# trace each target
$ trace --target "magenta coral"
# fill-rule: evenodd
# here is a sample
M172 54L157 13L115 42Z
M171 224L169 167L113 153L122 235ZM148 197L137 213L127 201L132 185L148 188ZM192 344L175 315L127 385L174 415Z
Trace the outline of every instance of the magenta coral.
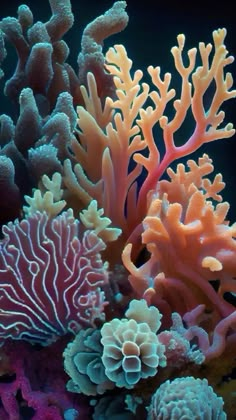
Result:
M104 306L104 294L100 288L106 284L108 275L106 269L106 265L101 261L100 253L105 247L104 242L92 231L87 230L79 237L79 222L73 218L72 211L68 211L53 219L49 219L46 213L38 212L21 222L9 223L3 229L4 238L1 243L0 256L0 294L1 302L0 325L0 338L22 339L47 344L70 331L77 332L80 325L93 325L96 318L102 318Z
M71 417L74 420L78 419L78 412L86 418L87 414L79 403L79 401L75 402L72 397L65 389L65 374L63 371L61 360L61 354L64 343L63 339L49 347L40 348L30 346L28 343L18 342L16 346L13 342L9 342L3 346L7 356L9 369L11 373L10 379L6 380L6 376L1 378L0 389L1 404L0 409L0 416L1 420L16 420L20 419L45 420L57 420L66 419L66 413L73 409L77 416ZM59 356L55 358L55 353Z

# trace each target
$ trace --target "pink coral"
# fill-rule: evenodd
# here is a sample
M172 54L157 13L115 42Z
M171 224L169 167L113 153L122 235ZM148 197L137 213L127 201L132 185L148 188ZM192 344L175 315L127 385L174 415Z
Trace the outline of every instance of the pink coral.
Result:
M3 227L4 238L1 243L0 256L0 296L1 302L0 325L0 337L4 338L23 339L44 344L48 344L58 337L70 331L77 332L80 325L94 325L94 319L103 317L104 295L100 288L107 283L108 275L105 264L101 261L100 253L105 247L104 242L92 231L88 230L80 234L78 221L74 219L72 211L68 210L55 218L50 220L47 214L38 212L21 222L10 223Z

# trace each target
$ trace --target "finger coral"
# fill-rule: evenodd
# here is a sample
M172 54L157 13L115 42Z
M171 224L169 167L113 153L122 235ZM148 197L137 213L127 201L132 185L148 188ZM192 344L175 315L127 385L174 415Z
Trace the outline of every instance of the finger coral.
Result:
M212 160L205 154L197 164L191 160L187 161L189 169L187 172L183 164L178 164L176 173L171 169L167 170L171 181L161 180L158 184L157 190L150 193L147 214L143 221L143 228L142 241L150 255L150 259L142 266L137 269L130 259L131 245L127 245L123 252L123 261L131 274L129 279L136 292L142 296L148 288L153 288L157 296L166 300L170 306L172 311L183 313L195 307L197 303L206 303L208 310L214 311L217 319L231 314L235 307L224 300L225 292L235 293L236 289L235 275L236 269L234 257L236 250L236 224L229 225L226 219L229 204L225 202L215 205L215 201L223 201L220 192L224 186L221 175L216 175L212 183L206 176L213 171ZM219 288L215 291L210 282L216 279L219 281ZM177 291L179 295L178 299L174 296Z

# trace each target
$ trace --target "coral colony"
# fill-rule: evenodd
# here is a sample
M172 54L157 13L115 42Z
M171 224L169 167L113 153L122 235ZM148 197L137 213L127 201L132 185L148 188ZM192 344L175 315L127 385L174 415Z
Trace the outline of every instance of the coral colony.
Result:
M0 285L0 419L68 420L85 419L233 419L236 412L235 389L236 309L236 225L227 221L228 203L222 201L223 180L221 173L215 174L212 159L201 151L198 160L187 160L173 169L172 162L189 155L205 143L232 137L235 131L231 123L224 123L223 103L236 97L231 73L226 71L233 60L224 45L226 29L216 29L211 42L186 51L184 34L178 35L177 45L171 49L176 71L182 82L179 95L172 86L171 74L150 66L145 81L141 70L136 70L123 45L115 45L103 53L103 40L124 29L128 22L125 1L116 1L112 8L89 24L83 33L77 68L73 69L67 61L70 49L62 38L74 23L70 0L49 0L53 16L45 23L35 21L28 5L18 7L17 17L5 17L0 23L0 48L1 76L4 81L4 93L12 103L12 115L1 114L0 119L0 190L1 194ZM176 134L189 114L192 118L192 134L177 145ZM13 74L7 75L4 65L7 52L16 49L17 61ZM207 106L203 96L207 93L212 96Z

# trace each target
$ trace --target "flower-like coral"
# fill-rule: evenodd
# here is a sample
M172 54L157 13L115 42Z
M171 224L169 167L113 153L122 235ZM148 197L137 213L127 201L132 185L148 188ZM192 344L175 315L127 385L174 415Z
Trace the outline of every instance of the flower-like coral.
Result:
M107 376L111 381L115 382L117 387L125 387L129 389L133 388L138 381L142 378L153 376L157 373L158 366L164 367L166 364L166 359L164 353L165 347L159 341L156 335L146 322L139 323L132 319L118 319L116 318L111 321L104 324L101 330L102 337L101 342L104 346L102 360L105 367L105 372Z
M140 300L133 299L130 303L128 308L125 313L126 318L130 319L134 319L137 322L143 322L147 323L151 330L155 333L158 331L161 325L162 314L160 312L156 307L152 306L149 307L144 299L140 299Z
M106 390L114 388L114 383L109 380L105 374L105 368L101 361L102 347L100 342L101 336L100 330L91 328L88 329L79 331L75 338L66 348L63 354L64 358L64 366L67 373L71 378L67 384L67 390L71 392L82 393L86 395L92 395L103 394Z
M222 420L226 420L226 415L223 409L223 399L217 396L206 379L196 379L192 377L185 377L181 378L177 378L171 382L168 380L159 387L152 398L151 404L148 409L148 420L182 420L187 419Z
M60 336L65 334L69 331L76 333L81 325L94 325L95 318L103 318L104 300L104 293L100 288L107 283L108 276L107 269L107 264L102 262L100 253L105 247L104 242L92 231L86 230L79 239L79 223L73 216L71 209L52 219L45 213L37 212L22 221L10 222L3 227L4 238L1 242L0 255L0 298L1 302L0 321L0 335L1 339L11 338L19 340L23 339L44 344L48 344Z

